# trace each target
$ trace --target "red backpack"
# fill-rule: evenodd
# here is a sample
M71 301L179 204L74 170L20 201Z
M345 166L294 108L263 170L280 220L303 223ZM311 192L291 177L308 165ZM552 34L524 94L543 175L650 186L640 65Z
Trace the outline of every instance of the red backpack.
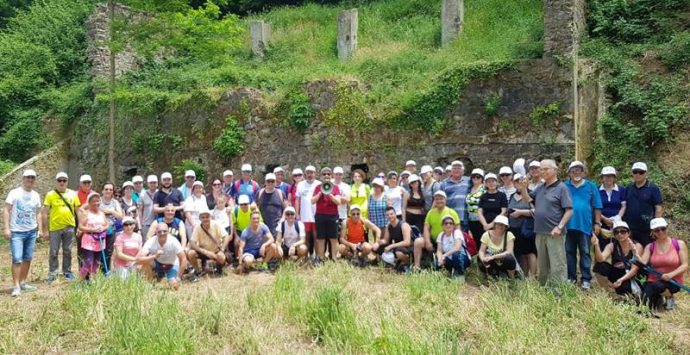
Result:
M478 249L476 244L474 240L467 231L462 231L463 237L465 241L465 246L468 253L470 257L474 256L478 253Z

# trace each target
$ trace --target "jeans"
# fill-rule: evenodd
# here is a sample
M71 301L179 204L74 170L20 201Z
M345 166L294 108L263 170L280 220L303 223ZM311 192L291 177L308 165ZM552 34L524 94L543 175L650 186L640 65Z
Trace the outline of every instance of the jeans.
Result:
M464 275L464 270L470 265L471 261L466 255L464 251L460 251L462 252L457 252L448 257L445 258L443 267L450 272L452 272L457 275Z
M179 273L179 265L177 264L169 265L165 265L160 263L156 260L154 260L153 270L154 274L159 276L163 276L169 281L175 280Z
M566 281L567 274L566 257L564 241L564 235L554 237L549 234L542 234L538 233L536 237L537 255L539 272L538 277L540 284L544 285L548 282L552 284L562 283Z
M567 261L567 268L568 280L573 281L577 281L577 265L578 257L577 253L579 248L579 263L582 282L590 282L592 277L591 272L591 268L590 239L588 234L575 230L568 230L567 232L565 246Z
M75 232L74 227L68 227L63 229L49 232L50 238L49 265L49 274L54 275L58 272L58 255L61 244L62 246L62 251L63 255L62 262L62 274L71 273L72 249L72 245L75 238Z
M25 261L31 261L33 257L33 253L36 241L37 233L37 229L24 232L11 232L10 247L12 258L12 264L19 264Z

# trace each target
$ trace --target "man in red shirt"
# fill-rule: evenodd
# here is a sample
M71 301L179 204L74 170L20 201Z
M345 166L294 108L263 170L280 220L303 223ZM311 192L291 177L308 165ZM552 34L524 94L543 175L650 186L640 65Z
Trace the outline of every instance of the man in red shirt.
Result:
M339 219L338 206L341 202L339 189L337 185L333 185L333 189L331 193L327 194L322 191L323 184L327 182L333 184L331 179L333 175L332 171L329 167L325 167L321 170L322 184L315 187L311 202L316 205L315 217L316 233L316 245L317 263L325 258L325 241L329 239L331 253L330 258L334 261L338 248L338 223Z
M87 200L88 196L92 191L92 180L90 175L84 175L80 176L80 182L77 194L80 201L80 206L84 206L88 205Z

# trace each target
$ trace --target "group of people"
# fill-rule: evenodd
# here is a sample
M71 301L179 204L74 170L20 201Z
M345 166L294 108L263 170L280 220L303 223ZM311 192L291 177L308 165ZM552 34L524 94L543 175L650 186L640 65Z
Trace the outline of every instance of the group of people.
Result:
M36 238L40 236L50 241L48 284L53 282L61 275L68 280L78 279L72 272L72 244L77 241L80 280L86 280L99 271L125 278L140 271L150 278L165 278L177 289L183 276L191 281L207 273L222 274L226 265L243 274L252 269L273 270L284 260L299 260L316 264L328 259L345 258L358 265L380 262L408 273L424 268L445 268L450 276L462 277L474 259L480 271L489 277L535 277L543 284L578 283L582 289L590 289L593 270L602 286L618 294L635 294L653 306L674 307L672 294L680 291L688 265L687 244L668 235L660 189L647 179L647 165L639 161L632 166L632 183L626 187L616 184L617 172L612 166L602 168L600 186L587 179L584 163L575 160L568 167L566 180L559 179L556 161L548 159L528 163L519 158L513 165L500 168L498 175L474 168L466 177L464 163L455 160L445 168L425 165L418 172L416 162L407 160L404 171L378 172L369 182L365 170L352 170L349 184L341 167L292 169L289 179L281 166L266 174L262 185L254 179L251 165L243 164L239 179L228 169L218 178L211 179L209 192L192 170L186 171L182 185L174 188L172 174L165 172L159 176L135 177L118 187L109 181L96 190L89 175L81 175L77 191L69 190L67 173L57 173L55 187L43 199L33 189L36 173L30 169L23 172L22 184L7 195L3 216L5 237L10 240L14 286L13 297L34 288L26 282ZM62 271L58 271L59 253L62 251ZM637 280L647 274L644 285ZM591 263L592 245L596 263Z

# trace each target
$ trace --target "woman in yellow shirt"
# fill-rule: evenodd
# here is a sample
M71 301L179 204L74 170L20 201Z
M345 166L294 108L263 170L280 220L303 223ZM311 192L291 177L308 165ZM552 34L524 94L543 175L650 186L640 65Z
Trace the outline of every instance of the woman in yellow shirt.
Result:
M353 183L351 186L351 198L350 205L356 205L360 206L360 212L362 218L367 218L367 204L368 198L371 193L371 187L363 182L366 177L364 171L360 169L353 170Z

